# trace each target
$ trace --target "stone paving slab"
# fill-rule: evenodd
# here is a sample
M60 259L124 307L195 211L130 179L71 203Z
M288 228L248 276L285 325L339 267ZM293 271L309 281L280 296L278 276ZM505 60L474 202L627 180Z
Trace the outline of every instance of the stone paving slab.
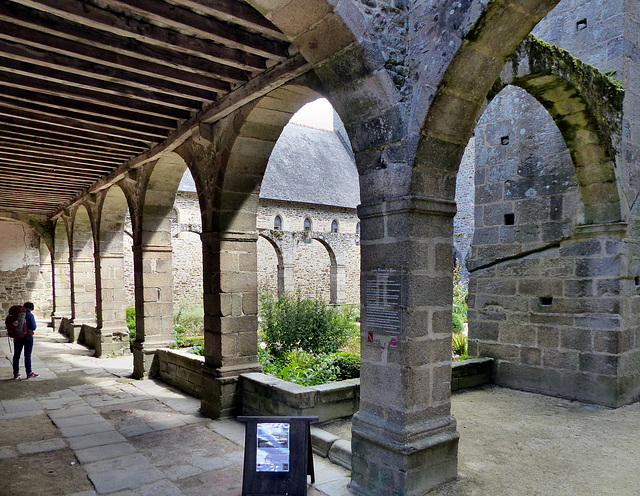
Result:
M238 422L234 420L226 419L228 420L219 420L209 421L207 424L207 428L240 446L244 448L245 432L245 423Z
M72 449L77 450L118 443L122 442L126 442L126 438L118 432L114 430L109 432L103 432L84 436L74 437L69 439L69 444Z
M96 462L85 464L83 466L98 493L107 493L134 488L165 478L163 474L149 462L142 454L135 453L133 454Z
M126 442L117 443L89 448L76 450L75 454L79 461L84 464L100 461L132 454L136 451L132 445Z
M35 442L21 443L16 446L17 450L20 455L28 455L38 453L58 450L67 448L68 446L65 440L61 438L54 438Z
M83 436L105 432L115 432L115 428L108 422L102 419L89 423L82 425L76 425L65 427L58 426L62 435L68 438Z
M155 430L146 423L139 423L141 424L126 425L118 427L118 431L123 435L127 437L133 437L138 436L152 432Z
M0 446L0 460L4 459L13 458L17 456L18 456L18 454L16 448L12 446Z
M112 496L184 496L184 493L172 482L168 480L160 480L160 481L137 488L115 493L112 493Z
M66 427L81 426L98 422L105 420L97 413L92 413L94 414L85 415L63 418L56 418L52 419L56 426L61 429Z
M82 416L94 414L95 410L91 407L85 403L80 404L76 404L68 405L64 407L57 410L53 410L48 413L49 417L53 420L67 418Z
M42 407L39 402L35 399L27 399L23 400L5 400L1 402L3 408L6 413L18 413L32 411L36 410L42 413Z
M23 418L34 417L44 414L43 410L34 410L32 411L0 414L0 420L7 420Z

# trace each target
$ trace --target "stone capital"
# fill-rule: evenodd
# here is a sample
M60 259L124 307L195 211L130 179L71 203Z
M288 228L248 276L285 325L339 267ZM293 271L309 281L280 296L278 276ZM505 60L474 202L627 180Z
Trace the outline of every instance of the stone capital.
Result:
M407 196L386 200L378 203L364 204L358 206L358 215L360 219L364 219L409 213L414 213L426 215L437 215L449 217L454 217L456 213L456 205L455 201L433 198L414 196Z

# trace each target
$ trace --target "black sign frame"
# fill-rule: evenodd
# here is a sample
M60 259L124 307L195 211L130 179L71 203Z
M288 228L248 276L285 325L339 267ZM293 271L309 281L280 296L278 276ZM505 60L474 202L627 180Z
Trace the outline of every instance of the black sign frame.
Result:
M318 417L256 416L239 416L236 420L246 423L242 496L307 496L307 475L311 475L311 483L315 483L315 478L310 430L310 423L318 421ZM273 472L257 470L258 428L258 424L289 424L289 460L288 471Z

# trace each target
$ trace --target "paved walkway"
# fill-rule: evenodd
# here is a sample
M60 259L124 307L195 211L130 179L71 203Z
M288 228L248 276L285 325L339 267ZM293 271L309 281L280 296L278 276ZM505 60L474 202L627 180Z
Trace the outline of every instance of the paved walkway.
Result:
M79 345L67 343L64 337L48 330L37 333L33 359L33 370L41 375L35 379L13 381L10 360L0 359L0 474L0 494L7 496L50 495L92 496L98 494L156 496L186 495L240 496L242 484L244 425L231 420L213 421L200 415L198 400L157 381L131 379L132 357L95 359L92 352ZM314 456L316 482L309 488L309 496L343 496L348 494L349 472L320 457ZM11 358L6 336L0 339L0 348L4 357Z

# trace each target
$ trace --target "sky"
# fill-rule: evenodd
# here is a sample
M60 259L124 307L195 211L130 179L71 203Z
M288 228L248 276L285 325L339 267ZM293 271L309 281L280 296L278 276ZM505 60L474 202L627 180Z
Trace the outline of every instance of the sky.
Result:
M333 109L330 103L324 97L304 105L291 119L290 122L329 131L333 130Z

